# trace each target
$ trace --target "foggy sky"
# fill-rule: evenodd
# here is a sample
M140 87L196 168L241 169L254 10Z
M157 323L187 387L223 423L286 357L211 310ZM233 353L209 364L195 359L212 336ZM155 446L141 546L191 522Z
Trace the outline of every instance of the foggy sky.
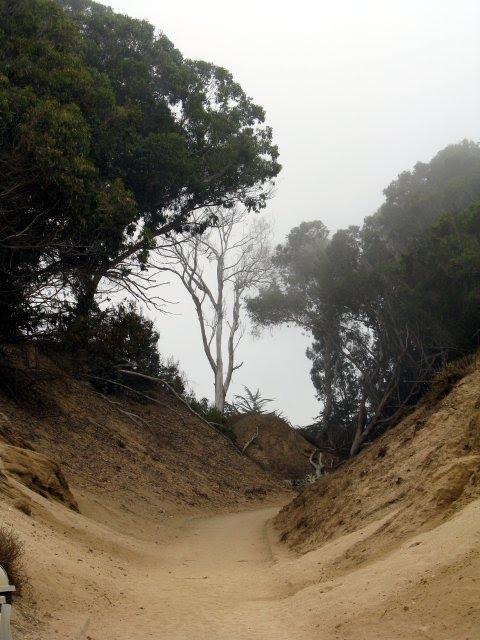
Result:
M267 110L267 122L273 127L283 169L268 211L275 222L276 240L281 242L288 231L303 220L320 219L332 230L361 221L382 203L382 189L403 170L412 168L416 160L428 161L440 148L465 138L479 140L480 89L480 2L474 0L356 0L282 2L278 0L186 0L182 2L142 0L112 0L107 3L117 11L148 20L166 34L186 57L203 59L228 68L250 96ZM310 365L304 354L310 340L297 329L281 328L255 339L247 334L239 355L244 364L232 385L235 393L245 384L260 389L297 424L309 423L320 410L309 376ZM176 282L162 288L161 294L178 301L172 316L156 315L156 324L161 333L160 350L179 359L197 394L213 397L212 376L201 349L199 334L191 305Z

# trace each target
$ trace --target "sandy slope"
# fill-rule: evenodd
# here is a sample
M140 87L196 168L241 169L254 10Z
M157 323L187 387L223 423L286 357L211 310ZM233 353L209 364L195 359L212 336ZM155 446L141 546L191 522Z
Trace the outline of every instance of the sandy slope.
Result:
M201 640L263 638L289 639L294 619L289 608L279 617L275 604L290 592L289 580L276 573L265 524L278 510L278 506L255 508L237 513L173 519L155 532L157 540L149 541L125 537L49 502L43 524L35 523L35 533L29 543L42 553L32 557L30 570L37 599L36 610L51 613L38 624L23 618L15 626L23 639L46 640L55 637L70 639L117 640L159 638L163 640ZM12 511L3 517L20 529L28 524L18 512ZM154 526L146 520L142 524L141 537L155 538Z
M227 424L233 431L237 443L242 450L251 441L246 451L246 456L253 460L263 469L274 476L282 479L301 480L314 471L308 459L315 448L284 420L275 414L247 414L231 416Z
M37 610L52 612L39 625L17 615L16 638L43 640L54 638L104 640L227 640L354 640L409 640L415 638L437 640L476 640L480 635L480 501L474 501L453 518L376 559L346 572L335 568L335 562L345 551L382 524L381 520L303 556L297 556L278 543L270 521L280 505L264 506L234 513L172 519L160 527L147 520L141 523L141 539L125 536L45 500L42 522L32 522L14 509L3 514L4 519L24 530L30 525L34 531L29 543L37 552L30 565L34 589L38 597Z
M141 395L102 397L86 382L74 379L38 351L31 357L19 349L2 347L0 351L0 373L9 366L14 384L6 383L0 374L0 459L4 460L1 443L39 452L58 463L76 498L83 493L93 495L97 501L87 501L88 508L95 510L94 518L103 521L103 511L108 510L107 521L116 513L137 512L138 519L145 515L145 504L149 503L151 517L164 511L177 514L215 509L232 509L279 488L279 484L246 457L239 454L233 443L195 416L170 393L155 386L147 391L154 401L148 401ZM0 461L0 483L3 469ZM119 526L124 527L124 522L120 519Z
M221 437L163 395L155 407L125 398L115 406L45 364L46 379L29 388L26 400L14 402L0 394L0 522L14 528L26 546L27 571L32 580L32 592L15 605L15 640L151 640L425 640L479 640L480 632L480 361L477 367L434 405L423 404L395 429L381 437L356 458L308 488L286 506L285 485L275 482ZM17 496L29 501L31 516L15 508ZM59 466L37 452L56 457L66 475L60 474ZM128 416L133 412L142 419L134 424ZM68 482L75 504L64 486Z

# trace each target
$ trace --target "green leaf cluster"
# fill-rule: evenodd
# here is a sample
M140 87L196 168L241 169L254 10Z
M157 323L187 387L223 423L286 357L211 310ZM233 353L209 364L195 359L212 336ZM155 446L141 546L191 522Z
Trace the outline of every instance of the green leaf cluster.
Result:
M320 221L306 222L291 231L284 243L275 252L276 280L248 302L250 313L259 325L296 324L309 331L314 341L306 353L312 362L311 377L323 407L318 427L325 444L348 454L358 432L360 438L378 433L397 420L418 400L433 375L444 363L472 352L479 347L480 306L480 146L464 140L441 151L428 163L418 163L412 172L403 172L385 191L385 203L359 227L341 229L331 235Z
M239 201L255 211L264 206L272 183L280 169L278 154L262 108L254 104L226 70L205 62L186 60L163 33L159 33L148 23L114 13L111 9L88 0L0 0L0 304L2 308L0 334L7 337L41 326L51 287L78 299L81 312L94 308L99 281L126 262L144 264L159 235L183 231L196 209L230 205Z

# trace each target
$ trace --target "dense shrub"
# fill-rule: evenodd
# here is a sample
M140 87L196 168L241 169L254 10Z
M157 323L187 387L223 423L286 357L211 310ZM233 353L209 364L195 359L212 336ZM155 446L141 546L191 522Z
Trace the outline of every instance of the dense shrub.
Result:
M205 397L198 400L192 392L191 392L184 396L185 401L189 404L191 408L203 417L206 421L220 425L224 423L224 417L220 411Z
M122 374L120 369L127 369L166 380L179 393L184 393L185 385L177 363L170 360L163 361L158 350L159 333L155 330L153 321L141 314L133 302L127 302L111 308L81 317L74 317L58 335L55 345L58 352L65 356L62 366L68 365L69 361L73 362L75 367L74 373L83 377L89 377L93 385L101 391L111 392L121 390L120 383L137 388L149 388L153 385L148 381Z
M205 420L214 426L219 431L233 441L234 441L234 436L233 432L227 423L228 419L228 412L222 413L206 398L197 399L193 393L191 392L184 394L184 399L194 411L195 411Z
M450 392L454 385L467 375L473 372L479 357L479 353L474 353L447 363L441 368L431 380L428 391L423 399L427 404L433 406Z

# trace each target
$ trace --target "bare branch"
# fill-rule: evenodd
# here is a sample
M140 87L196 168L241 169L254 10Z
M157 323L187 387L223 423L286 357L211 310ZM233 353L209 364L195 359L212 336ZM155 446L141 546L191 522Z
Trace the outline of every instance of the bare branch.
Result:
M257 425L256 432L246 443L243 447L241 451L242 454L245 454L246 451L251 444L253 444L254 441L258 439L259 433L259 428Z
M234 207L216 211L217 224L202 234L192 236L182 243L161 245L155 250L156 270L173 273L178 277L192 299L200 327L203 348L215 378L215 405L222 412L234 371L241 366L235 364L236 350L243 334L242 313L242 302L247 292L267 282L271 274L270 253L270 227L266 221L258 218L247 224L247 212ZM229 331L224 333L225 326Z

